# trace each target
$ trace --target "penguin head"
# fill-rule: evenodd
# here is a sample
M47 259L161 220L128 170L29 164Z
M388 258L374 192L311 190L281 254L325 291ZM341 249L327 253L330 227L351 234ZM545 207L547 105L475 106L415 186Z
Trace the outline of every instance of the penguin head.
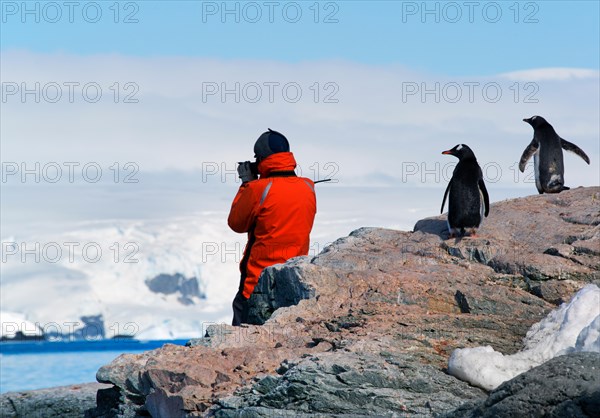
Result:
M442 154L447 155L452 155L456 157L460 160L471 157L471 158L475 158L475 156L473 152L467 145L463 144L459 144L457 145L451 149L446 151L443 151Z
M526 122L531 125L534 129L543 125L547 123L547 122L543 117L539 116L535 115L537 116L533 116L530 118L526 118L522 121Z

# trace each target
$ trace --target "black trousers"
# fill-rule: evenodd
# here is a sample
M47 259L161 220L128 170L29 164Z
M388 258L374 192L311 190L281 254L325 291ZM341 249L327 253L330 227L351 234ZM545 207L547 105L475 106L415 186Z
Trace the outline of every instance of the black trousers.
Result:
M232 326L239 326L244 323L248 323L248 314L249 310L248 301L244 296L241 290L236 294L232 304L233 310L233 317Z

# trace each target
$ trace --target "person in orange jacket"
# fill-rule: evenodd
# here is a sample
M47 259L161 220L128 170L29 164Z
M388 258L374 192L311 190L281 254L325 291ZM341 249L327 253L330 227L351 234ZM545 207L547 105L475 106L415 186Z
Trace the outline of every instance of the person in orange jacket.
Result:
M313 181L295 174L296 162L291 152L287 138L280 133L270 129L259 137L254 146L259 178L252 168L253 164L248 161L238 164L238 173L243 182L234 199L228 219L228 224L235 232L248 234L248 239L240 265L241 278L238 291L233 301L233 318L232 325L237 326L248 321L248 301L264 268L279 263L283 263L290 258L309 254L309 238L316 212L316 199Z

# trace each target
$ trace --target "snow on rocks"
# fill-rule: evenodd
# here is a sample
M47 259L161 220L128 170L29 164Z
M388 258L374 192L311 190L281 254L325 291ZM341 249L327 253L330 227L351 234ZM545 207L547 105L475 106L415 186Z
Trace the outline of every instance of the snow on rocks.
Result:
M512 355L504 355L489 346L459 349L455 350L450 357L448 367L449 373L476 386L489 390L494 389L504 382L559 355L575 352L586 351L600 352L600 288L593 283L582 288L569 303L562 304L558 309L554 310L542 320L531 327L524 340L524 349Z

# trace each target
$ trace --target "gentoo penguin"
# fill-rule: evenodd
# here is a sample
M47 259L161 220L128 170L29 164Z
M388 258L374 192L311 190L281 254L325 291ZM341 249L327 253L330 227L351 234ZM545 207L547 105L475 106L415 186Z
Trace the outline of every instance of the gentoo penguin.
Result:
M476 230L480 225L484 216L488 217L489 209L489 197L485 186L481 169L472 150L466 144L460 144L441 154L452 155L459 159L444 195L441 210L442 214L448 194L450 192L447 223L450 236L463 236L466 228L470 229L470 233L474 235Z
M573 152L579 156L590 165L589 157L577 146L565 140L558 135L552 126L542 116L535 116L522 120L528 123L534 128L534 136L532 141L524 151L519 162L519 169L523 173L527 162L533 154L536 186L539 193L558 193L569 188L564 186L564 166L562 149Z

